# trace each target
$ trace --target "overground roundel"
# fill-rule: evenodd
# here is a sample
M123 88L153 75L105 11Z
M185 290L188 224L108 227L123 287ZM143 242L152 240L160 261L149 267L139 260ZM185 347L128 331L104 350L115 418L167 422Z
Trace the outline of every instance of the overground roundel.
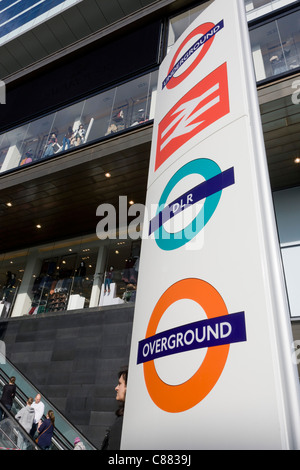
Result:
M206 197L206 198L203 206L195 218L191 221L189 225L180 232L172 233L167 232L162 224L154 233L157 245L162 249L167 251L179 248L193 239L205 226L213 214L218 204L221 197L222 191L218 191ZM176 172L169 181L164 190L159 201L156 216L164 208L169 195L178 182L188 175L195 174L199 174L208 180L220 174L222 169L212 160L208 159L197 159L187 163ZM192 230L194 226L198 227L196 231Z
M143 363L145 383L149 394L153 402L161 409L167 412L174 413L183 412L195 406L209 394L219 380L227 360L229 349L229 344L225 344L209 348L202 363L194 375L184 383L177 385L170 385L164 382L158 375L155 367L154 360ZM184 292L184 298L193 300L201 306L209 319L215 318L219 316L228 315L228 311L223 299L216 289L208 283L200 279L193 278L181 280L171 286L166 290L157 303L152 313L146 333L146 338L150 337L155 335L160 320L170 305L177 301L182 300Z
M173 76L171 80L167 83L166 88L171 89L179 85L199 64L208 51L211 46L214 39L213 35L208 41L204 43L201 50L192 63L186 70L177 77ZM199 26L188 35L179 48L173 59L169 68L168 73L169 74L175 65L182 51L188 42L194 37L198 35L204 35L211 29L215 26L213 23L208 22Z

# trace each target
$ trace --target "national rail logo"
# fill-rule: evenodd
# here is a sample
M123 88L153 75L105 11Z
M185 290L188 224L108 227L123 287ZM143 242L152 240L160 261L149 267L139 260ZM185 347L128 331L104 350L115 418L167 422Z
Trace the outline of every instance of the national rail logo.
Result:
M159 123L155 163L155 171L172 155L180 148L198 134L230 112L227 64L225 62L200 81L192 88L173 106Z
M151 315L144 340L139 341L138 348L137 364L143 364L145 384L150 397L155 404L164 411L172 413L177 413L186 411L200 403L215 387L222 373L227 362L230 344L247 341L246 333L245 316L244 312L229 314L225 302L217 290L204 280L193 278L187 278L179 281L168 288L158 301ZM175 385L166 383L157 372L154 361L166 356L177 354L183 354L188 351L202 348L208 348L204 359L195 373L185 382ZM189 299L199 304L206 314L207 319L184 325L185 312L182 312L183 325L178 327L157 333L159 323L169 306L183 299Z
M171 89L179 85L200 63L212 45L213 42L216 35L224 26L224 20L222 20L217 24L210 22L204 23L193 30L182 43L174 56L169 68L167 76L163 81L162 85L162 89L166 87ZM199 36L197 40L191 46L191 41L197 36Z

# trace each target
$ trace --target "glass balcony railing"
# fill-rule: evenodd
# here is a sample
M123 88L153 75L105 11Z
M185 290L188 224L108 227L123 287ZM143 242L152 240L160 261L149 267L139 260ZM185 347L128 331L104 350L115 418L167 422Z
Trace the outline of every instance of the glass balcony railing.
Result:
M0 135L0 174L24 166L53 157L81 146L132 128L153 119L154 113L155 96L157 83L157 71L148 74L64 108L4 133Z

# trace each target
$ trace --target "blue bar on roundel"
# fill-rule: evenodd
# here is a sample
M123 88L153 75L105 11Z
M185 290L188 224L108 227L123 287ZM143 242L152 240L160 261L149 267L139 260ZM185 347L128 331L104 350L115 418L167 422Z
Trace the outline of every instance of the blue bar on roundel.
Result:
M166 222L185 209L205 198L222 190L235 183L234 174L234 168L232 167L205 181L196 186L179 197L167 206L161 211L150 221L149 228L149 235L155 231ZM177 207L175 213L171 208L175 206ZM183 200L188 202L186 204L182 204Z
M140 341L138 347L138 351L137 364L143 363L163 357L198 349L246 341L247 339L246 335L245 316L244 311L232 314L226 315L191 323L162 332Z

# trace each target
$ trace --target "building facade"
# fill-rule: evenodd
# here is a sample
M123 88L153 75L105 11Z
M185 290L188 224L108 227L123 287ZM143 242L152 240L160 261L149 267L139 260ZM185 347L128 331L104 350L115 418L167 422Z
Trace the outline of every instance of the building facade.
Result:
M0 238L1 337L7 344L8 356L51 398L55 404L99 446L106 427L112 420L114 403L109 390L119 366L128 358L131 325L138 280L138 269L141 241L138 230L128 233L128 228L137 214L129 209L145 202L147 179L156 95L158 67L178 37L209 2L173 0L140 0L112 1L71 0L44 2L2 2L0 33L0 76L2 80L0 116L0 211L2 219ZM288 0L245 0L245 4L270 178L289 303L294 342L291 346L291 359L298 364L297 347L300 336L300 300L298 291L300 246L299 216L300 186L300 2ZM106 342L103 333L113 319L122 326L119 333L109 338L117 342L114 348L102 350L96 340ZM116 231L109 232L110 226L101 223L108 209L115 208ZM87 332L80 351L74 349L74 337L82 339L78 331L90 326L94 333ZM39 333L48 338L48 353L42 360L35 357L41 350ZM65 367L79 367L82 373L66 378ZM48 375L39 373L48 361L54 367ZM68 338L64 343L53 340L53 335ZM89 348L87 338L93 338L95 348ZM106 389L99 387L102 380L107 380ZM104 363L107 375L99 375Z

